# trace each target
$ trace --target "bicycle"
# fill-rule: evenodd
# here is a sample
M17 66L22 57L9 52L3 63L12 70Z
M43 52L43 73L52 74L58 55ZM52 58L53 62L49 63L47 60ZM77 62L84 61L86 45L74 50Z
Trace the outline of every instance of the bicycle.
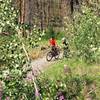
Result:
M56 50L51 50L47 53L46 58L47 61L51 61L53 58L58 59L60 54L60 51L59 47L56 47Z

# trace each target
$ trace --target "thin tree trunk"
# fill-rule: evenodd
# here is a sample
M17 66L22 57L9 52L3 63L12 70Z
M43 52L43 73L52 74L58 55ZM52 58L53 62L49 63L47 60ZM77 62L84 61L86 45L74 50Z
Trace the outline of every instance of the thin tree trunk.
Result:
M41 26L40 24L41 28L41 32L43 29L43 1L41 0L40 5L40 10L41 8L40 13L40 18Z
M19 22L22 26L23 25L25 21L25 0L19 0L19 13L20 11ZM23 28L21 29L22 33L21 31L22 35L22 36L26 36L25 30Z

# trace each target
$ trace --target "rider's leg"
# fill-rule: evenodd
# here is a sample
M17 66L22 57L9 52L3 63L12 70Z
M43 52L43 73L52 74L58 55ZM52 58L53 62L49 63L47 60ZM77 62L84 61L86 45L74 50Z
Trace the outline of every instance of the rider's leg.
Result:
M54 50L54 51L57 56L58 51L57 53L57 47L55 45Z

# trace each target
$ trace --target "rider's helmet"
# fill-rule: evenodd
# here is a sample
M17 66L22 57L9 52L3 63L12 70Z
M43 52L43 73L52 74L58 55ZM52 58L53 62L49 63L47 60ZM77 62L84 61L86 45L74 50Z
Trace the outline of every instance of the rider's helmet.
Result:
M66 38L64 36L62 39L62 43L65 43L66 42Z

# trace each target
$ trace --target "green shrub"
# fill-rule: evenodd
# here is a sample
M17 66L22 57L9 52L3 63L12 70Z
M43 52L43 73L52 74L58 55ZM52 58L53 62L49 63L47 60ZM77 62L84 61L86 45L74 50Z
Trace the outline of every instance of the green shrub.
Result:
M2 0L4 1L0 1L0 32L7 32L12 33L10 34L17 32L15 30L17 22L16 24L16 22L18 13L17 9L16 11L12 5L12 0Z
M100 50L99 52L100 46L100 37L99 39L100 35L100 27L99 29L100 25L100 18L94 14L91 10L92 9L86 8L85 7L84 15L83 15L79 17L78 15L78 19L76 16L75 25L75 34L76 32L74 39L74 43L75 41L76 48L78 51L80 57L83 57L81 58L88 62L96 62L99 55L95 55L97 54L97 51L100 55Z
M33 87L34 88L34 86L26 84L26 81L25 83L24 78L26 78L27 72L31 69L30 64L30 63L27 58L24 50L23 49L23 43L27 44L25 46L25 48L28 44L29 46L28 41L26 38L20 40L17 34L15 35L10 35L8 36L4 35L0 35L0 79L3 83L3 98L6 98L7 96L11 98L11 100L17 100L22 97L21 96L25 95L30 96L33 98L35 96L31 96L33 95L32 91L35 91L33 90L35 89L29 90Z

